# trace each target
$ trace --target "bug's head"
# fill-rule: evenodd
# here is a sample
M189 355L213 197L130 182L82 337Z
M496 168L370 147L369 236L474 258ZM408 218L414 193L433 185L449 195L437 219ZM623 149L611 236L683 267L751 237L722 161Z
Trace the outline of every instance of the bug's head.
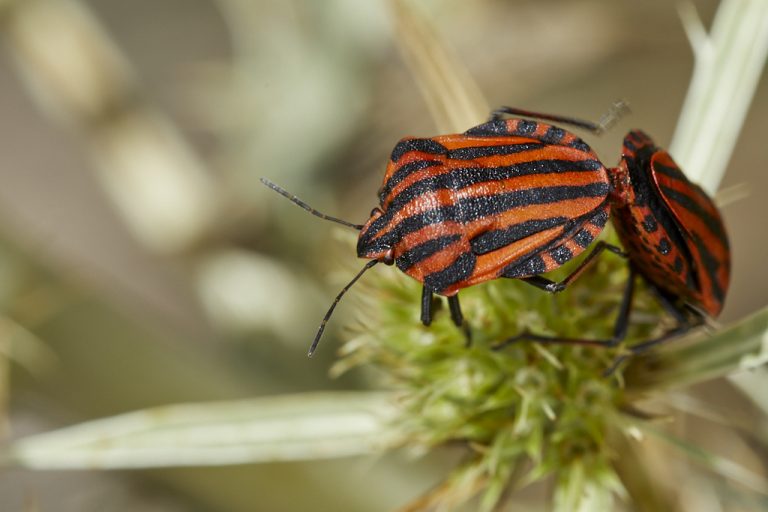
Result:
M384 213L378 206L371 211L370 217L361 229L357 246L357 253L359 258L371 259L379 261L391 266L394 262L393 248L387 236L382 236L383 231L386 227L386 219L383 217Z

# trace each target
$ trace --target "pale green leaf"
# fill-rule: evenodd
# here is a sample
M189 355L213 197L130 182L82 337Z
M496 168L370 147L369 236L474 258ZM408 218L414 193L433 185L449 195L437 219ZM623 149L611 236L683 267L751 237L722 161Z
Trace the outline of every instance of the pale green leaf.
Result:
M724 0L720 5L710 33L706 33L691 2L681 4L681 16L694 51L695 61L694 71L686 98L669 151L690 177L711 194L716 190L726 168L745 118L768 54L768 3L763 0Z
M718 377L726 376L737 371L749 370L765 364L768 359L768 308L765 308L734 324L713 334L697 331L685 340L676 340L644 357L639 357L632 361L625 374L628 390L644 392L652 388L667 388L688 385Z
M389 394L365 392L328 392L262 398L238 401L169 405L122 414L20 439L10 444L3 455L5 463L36 469L112 469L204 465L217 465L334 458L377 453L390 439L386 425L393 413Z
M709 470L728 480L735 482L751 490L764 495L768 495L768 481L761 475L756 473L734 460L719 456L697 445L675 436L646 422L638 422L637 426L645 433L663 441L678 449L692 460L702 465Z

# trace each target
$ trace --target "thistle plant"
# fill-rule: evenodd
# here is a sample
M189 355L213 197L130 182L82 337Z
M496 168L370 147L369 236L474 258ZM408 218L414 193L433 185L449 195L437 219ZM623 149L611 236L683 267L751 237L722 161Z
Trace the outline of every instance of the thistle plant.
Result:
M552 345L520 341L501 346L512 334L526 332L592 339L610 339L627 276L627 263L617 256L604 257L568 291L553 296L519 281L499 280L461 290L462 304L472 329L472 342L452 323L446 310L428 328L419 323L418 308L421 285L392 268L375 273L357 291L360 321L342 350L343 356L333 370L338 373L363 364L374 368L387 386L397 391L398 414L393 423L398 443L419 454L441 445L459 442L468 448L467 460L449 476L448 483L424 499L435 504L454 505L480 492L483 511L493 509L506 489L532 483L551 475L557 479L562 510L577 510L583 493L570 490L574 480L586 480L609 492L621 488L612 466L613 454L607 439L620 434L618 417L625 404L621 367L606 375L623 350L599 347ZM659 307L642 292L637 295L635 320L627 344L655 335L664 325Z

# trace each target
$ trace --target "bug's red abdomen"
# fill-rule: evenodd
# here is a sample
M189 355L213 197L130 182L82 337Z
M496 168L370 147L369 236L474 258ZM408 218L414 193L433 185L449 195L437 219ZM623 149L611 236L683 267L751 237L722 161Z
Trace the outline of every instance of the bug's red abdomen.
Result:
M376 211L360 233L358 256L378 259L390 249L399 268L425 285L430 291L450 296L462 288L500 277L527 277L554 270L584 250L600 232L607 220L609 184L607 171L590 148L576 136L560 128L548 124L518 119L492 121L458 134L423 139L409 138L398 143L392 154L379 195L381 211Z
M667 152L657 147L647 135L639 131L632 131L625 138L622 159L618 168L614 169L614 224L635 266L656 286L716 317L721 311L729 283L730 261L728 238L720 215L711 198L699 187L688 180Z

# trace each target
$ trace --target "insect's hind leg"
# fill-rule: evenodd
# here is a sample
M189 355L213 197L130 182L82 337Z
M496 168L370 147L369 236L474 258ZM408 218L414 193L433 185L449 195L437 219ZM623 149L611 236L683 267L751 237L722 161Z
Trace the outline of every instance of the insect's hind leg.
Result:
M606 339L595 339L565 338L553 336L546 336L523 332L496 345L493 349L500 349L518 341L527 340L540 343L552 343L603 347L612 348L621 343L627 335L637 272L630 263L630 272L618 314L614 325L612 338ZM671 298L652 283L648 283L649 288L655 295L659 303L666 312L676 320L677 325L667 330L658 337L627 347L628 354L618 356L603 374L608 377L628 358L642 353L662 343L682 335L690 330L703 324L706 318L692 309L689 315L676 306ZM549 291L546 287L542 287L540 282L531 282L536 286Z
M580 264L567 276L559 282L552 281L539 275L526 278L521 278L520 280L545 291L552 293L556 293L564 290L577 279L582 275L585 270L595 262L597 257L604 251L607 250L624 258L628 257L621 248L603 241L598 241L594 248Z
M513 343L523 340L528 340L540 343L557 344L565 344L589 346L598 346L608 348L615 347L625 339L627 334L629 322L629 317L631 310L635 287L636 273L630 264L630 271L625 289L623 293L618 315L614 324L612 337L608 339L594 339L572 338L540 335L524 332L501 342L493 347L496 350L501 349Z
M611 128L625 113L629 112L629 106L624 100L618 100L613 103L609 109L601 118L597 123L576 118L564 116L548 114L505 106L500 107L492 111L489 117L489 121L495 121L501 119L506 114L559 123L578 127L599 135Z
M657 337L634 345L627 348L629 354L618 356L615 360L610 368L605 373L609 375L627 359L632 356L638 355L643 353L655 346L682 335L694 328L701 326L705 323L705 316L694 310L690 310L690 314L687 314L675 305L672 299L655 285L648 283L649 288L655 295L659 303L667 313L675 318L677 325L669 329Z

